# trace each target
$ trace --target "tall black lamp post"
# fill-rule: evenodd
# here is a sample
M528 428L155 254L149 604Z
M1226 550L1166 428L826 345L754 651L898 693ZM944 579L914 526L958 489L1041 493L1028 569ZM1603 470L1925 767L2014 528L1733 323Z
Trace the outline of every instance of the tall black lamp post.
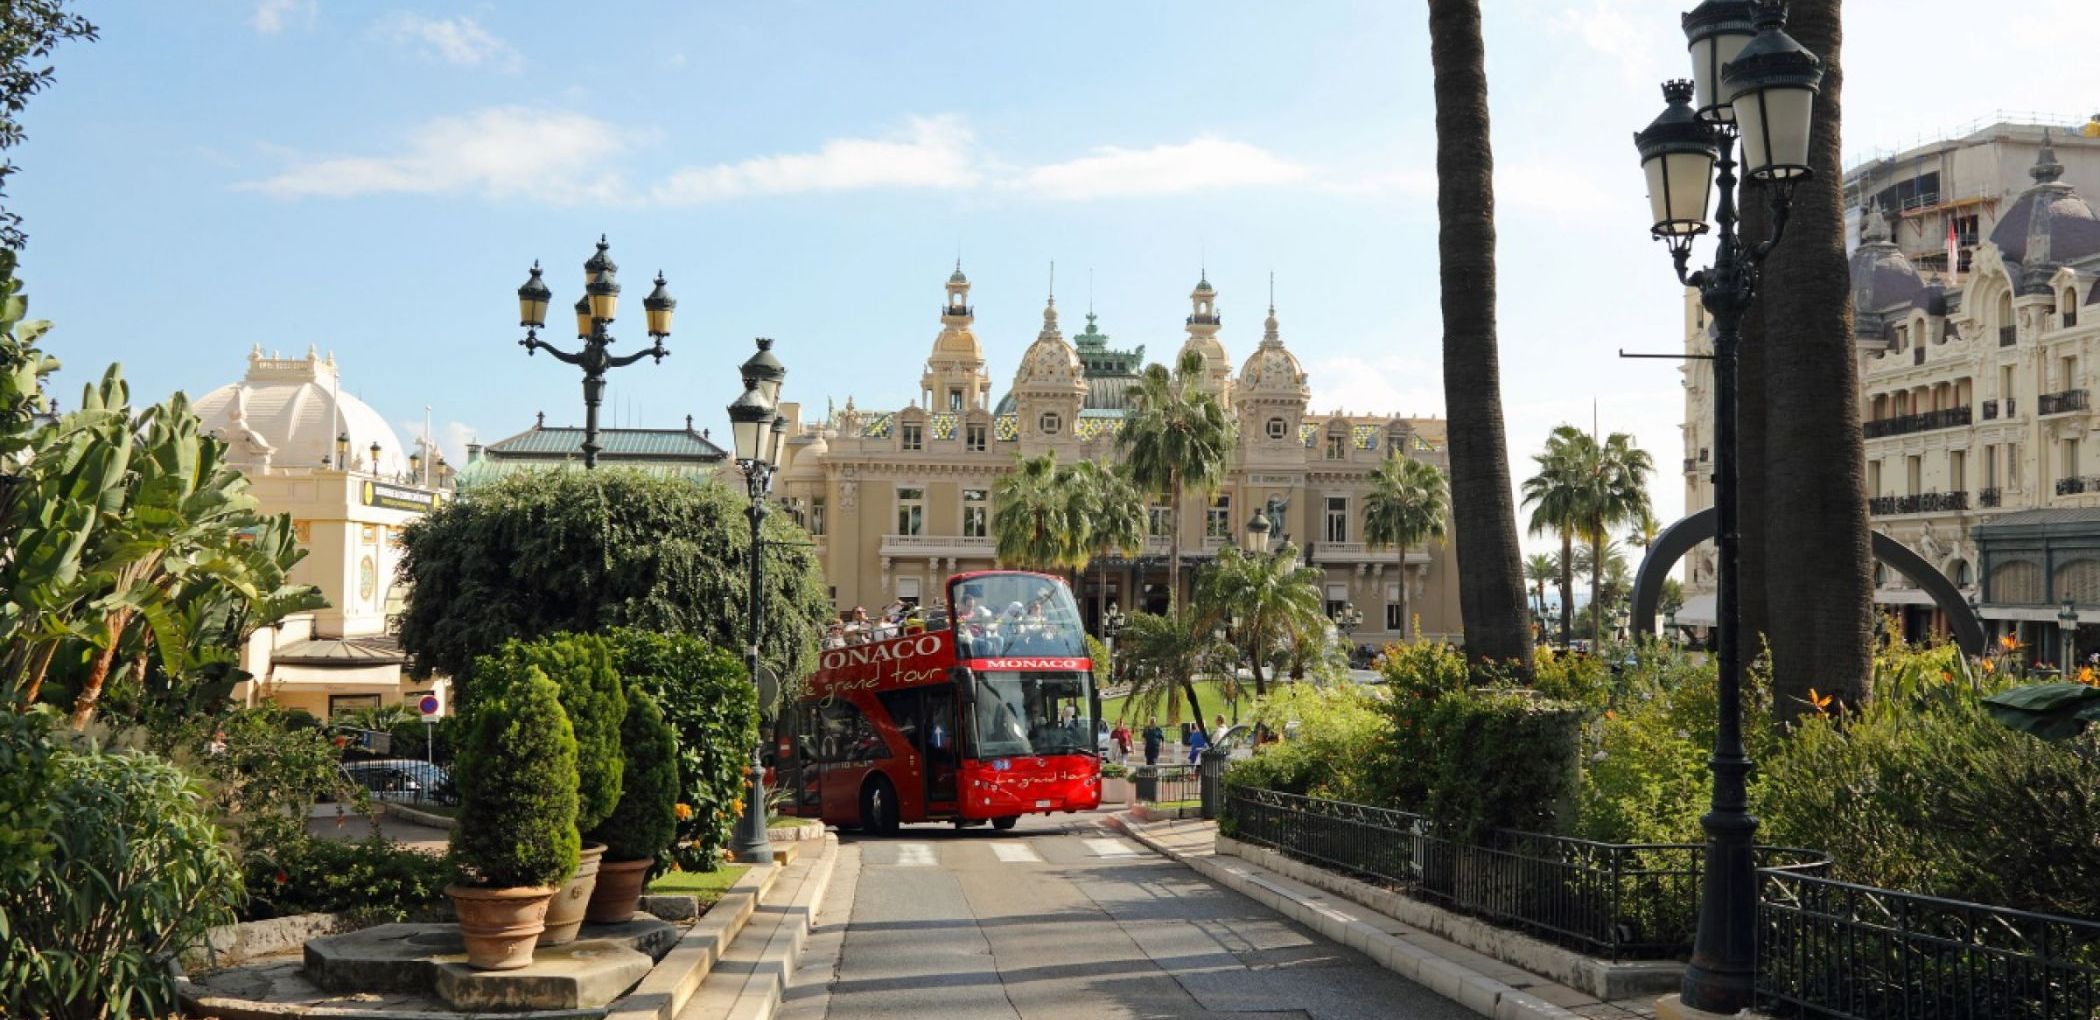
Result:
M543 348L559 360L583 368L583 388L586 407L585 434L582 449L586 469L594 468L601 448L598 443L598 417L607 371L650 357L659 363L669 352L663 345L670 332L676 301L669 293L661 271L656 277L654 288L644 301L646 328L654 346L625 355L611 356L606 349L615 341L607 329L615 319L620 288L616 280L617 267L608 255L609 245L602 234L594 255L584 263L585 293L574 308L581 347L573 353L563 351L538 337L537 330L545 327L546 314L552 295L535 260L527 282L518 289L520 324L529 331L518 343L531 355Z
M1117 605L1112 603L1108 607L1100 623L1101 636L1108 655L1108 672L1109 682L1113 683L1115 678L1114 665L1115 646L1117 639L1127 623L1127 618Z
M728 408L737 465L744 474L749 502L747 513L751 528L747 607L748 642L745 655L754 690L760 690L760 648L762 633L762 524L769 511L767 499L784 443L786 424L775 404L786 369L770 354L771 339L759 339L757 354L740 367L745 390ZM773 853L768 834L763 754L764 736L752 748L744 810L730 848L738 861L746 863L770 863Z
M1694 79L1665 83L1666 110L1635 138L1647 179L1655 237L1666 242L1681 282L1700 291L1702 303L1716 321L1713 355L1716 394L1714 483L1717 514L1718 721L1710 767L1714 777L1710 812L1701 820L1707 834L1700 913L1693 952L1683 980L1681 1004L1696 1010L1731 1015L1754 1004L1757 895L1754 850L1755 819L1748 811L1745 783L1750 763L1743 746L1741 727L1742 646L1738 602L1737 375L1742 320L1756 293L1758 266L1777 244L1785 226L1793 185L1811 175L1808 154L1813 103L1822 77L1821 61L1784 32L1783 4L1758 0L1707 0L1681 18L1693 61ZM1751 245L1738 236L1736 142L1742 140L1744 174L1768 196L1773 208L1772 237ZM1692 241L1708 231L1708 201L1718 190L1718 238L1714 262L1708 269L1687 271Z
M2060 676L2065 679L2071 679L2076 672L2076 636L2079 625L2079 612L2074 599L2066 597L2058 614L2062 643L2062 654L2060 660Z

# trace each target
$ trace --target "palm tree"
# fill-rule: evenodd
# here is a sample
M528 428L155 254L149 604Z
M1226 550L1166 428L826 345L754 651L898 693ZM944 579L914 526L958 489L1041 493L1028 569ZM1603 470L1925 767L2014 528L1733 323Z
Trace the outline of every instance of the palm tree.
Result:
M1539 618L1543 618L1546 585L1559 577L1561 570L1557 555L1545 553L1530 554L1525 561L1526 578L1534 585L1535 611Z
M1591 541L1591 600L1592 634L1601 634L1601 586L1609 558L1606 554L1610 529L1625 523L1650 508L1646 482L1653 471L1652 455L1634 445L1632 435L1613 432L1600 447L1592 443L1595 453L1589 496L1585 501L1588 516L1585 529Z
M1185 351L1172 373L1160 364L1149 365L1129 395L1131 410L1115 440L1134 482L1148 490L1163 493L1170 507L1169 607L1178 606L1183 496L1191 488L1207 496L1222 481L1234 440L1234 426L1218 399L1201 387L1207 365L1198 351Z
M1017 458L1015 470L1001 478L995 487L992 523L996 558L1000 565L1050 571L1063 569L1085 559L1079 551L1084 547L1087 518L1083 513L1075 514L1072 467L1058 465L1054 451L1034 458Z
M1542 453L1533 456L1539 472L1523 482L1523 502L1532 509L1528 530L1535 535L1554 533L1562 540L1558 558L1559 621L1560 641L1564 648L1572 639L1572 600L1574 560L1573 543L1585 520L1582 504L1583 446L1590 438L1571 426L1563 425L1553 430Z
M1099 461L1086 460L1074 465L1074 482L1087 490L1089 507L1085 521L1087 557L1103 574L1097 613L1105 613L1106 587L1105 580L1106 558L1115 554L1130 559L1142 549L1148 526L1148 508L1144 493L1131 480L1127 470L1106 468Z
M1118 647L1118 660L1127 667L1132 687L1124 712L1136 709L1140 717L1171 701L1177 690L1184 696L1191 715L1200 725L1204 715L1192 677L1229 665L1234 652L1214 636L1214 628L1199 618L1192 606L1178 606L1161 615L1131 612ZM1229 680L1225 687L1228 699L1233 696Z
M1397 603L1403 638L1411 632L1406 554L1410 546L1445 534L1449 513L1448 483L1437 466L1408 457L1391 449L1378 470L1371 478L1371 487L1365 498L1365 536L1372 548L1391 546L1397 550L1399 583Z
M1198 624L1213 627L1230 620L1229 632L1252 663L1252 676L1257 696L1266 695L1263 665L1276 644L1314 631L1323 635L1328 624L1321 585L1326 574L1319 568L1299 565L1299 550L1288 542L1274 552L1244 552L1230 545L1223 547L1216 562L1198 577L1195 606Z
M1524 595L1501 402L1495 310L1495 235L1489 112L1479 0L1428 0L1437 147L1440 297L1443 322L1442 351L1445 400L1448 414L1452 501L1455 509L1461 616L1470 660L1512 662L1529 674L1533 649L1521 611Z
M1859 417L1857 361L1827 338L1851 334L1842 193L1840 0L1796 0L1788 5L1788 33L1824 61L1825 75L1814 103L1808 160L1813 171L1794 191L1783 248L1765 264L1763 305L1763 514L1762 571L1773 674L1775 717L1783 722L1804 707L1808 685L1853 703L1866 694L1874 650L1869 518L1864 493L1864 456Z
M1651 507L1643 506L1629 521L1629 530L1626 541L1628 545L1640 548L1644 550L1648 549L1659 536L1662 526L1654 515Z

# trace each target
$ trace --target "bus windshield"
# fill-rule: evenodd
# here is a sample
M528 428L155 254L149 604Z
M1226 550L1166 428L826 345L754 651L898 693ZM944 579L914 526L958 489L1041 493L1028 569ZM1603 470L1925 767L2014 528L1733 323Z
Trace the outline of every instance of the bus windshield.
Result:
M952 600L958 657L968 660L1006 657L1085 658L1088 654L1082 625L1068 589L1052 578L1017 573L984 575L965 579L955 583Z
M973 698L978 758L1096 752L1088 706L1088 676L1082 673L1027 673L990 671L975 673Z

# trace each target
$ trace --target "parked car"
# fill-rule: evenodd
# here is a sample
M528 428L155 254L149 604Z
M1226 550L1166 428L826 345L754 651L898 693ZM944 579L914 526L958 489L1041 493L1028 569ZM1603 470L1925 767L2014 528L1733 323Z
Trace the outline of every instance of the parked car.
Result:
M411 759L385 759L345 763L341 767L346 777L367 789L375 801L402 803L419 803L458 804L458 791L447 767Z

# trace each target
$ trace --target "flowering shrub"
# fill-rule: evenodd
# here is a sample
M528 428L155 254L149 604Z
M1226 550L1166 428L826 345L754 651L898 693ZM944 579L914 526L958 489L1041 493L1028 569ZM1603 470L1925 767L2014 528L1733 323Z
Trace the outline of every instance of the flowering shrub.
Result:
M677 735L677 834L670 853L673 863L686 870L709 871L720 865L720 850L727 846L743 806L742 798L751 751L758 740L757 699L743 662L731 653L691 636L616 629L608 634L616 669L630 684L654 697Z
M1373 799L1377 792L1368 769L1342 764L1367 762L1377 754L1388 729L1378 698L1359 685L1316 687L1311 685L1282 685L1259 702L1251 720L1278 734L1290 734L1290 739L1261 747L1255 756L1233 764L1228 775L1232 783L1357 802Z

